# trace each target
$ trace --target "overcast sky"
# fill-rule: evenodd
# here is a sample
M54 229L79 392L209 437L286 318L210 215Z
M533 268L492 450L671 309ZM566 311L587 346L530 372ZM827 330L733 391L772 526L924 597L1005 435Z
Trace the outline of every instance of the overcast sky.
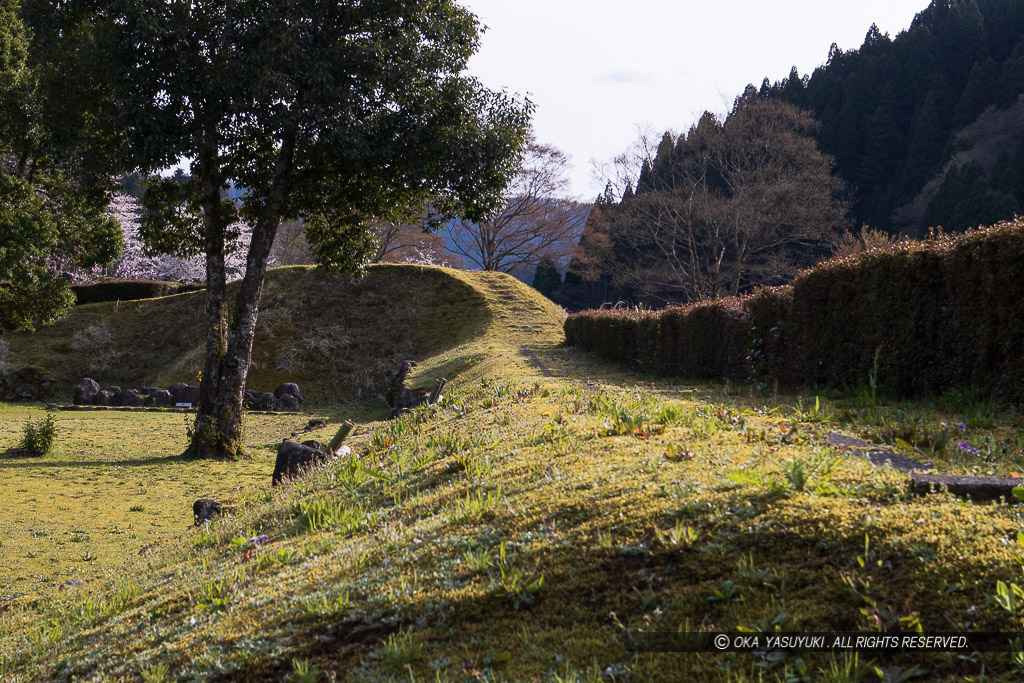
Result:
M624 150L637 135L637 126L647 124L658 130L686 131L703 111L725 112L747 83L759 85L765 76L775 81L786 77L794 64L803 76L825 61L833 41L843 49L859 48L872 22L893 37L909 26L915 14L929 5L927 0L636 0L632 2L544 0L462 0L487 26L480 52L470 61L470 70L488 86L529 96L537 106L534 125L539 140L559 147L573 158L573 193L588 201L603 189L604 182L592 177L591 160L606 161Z

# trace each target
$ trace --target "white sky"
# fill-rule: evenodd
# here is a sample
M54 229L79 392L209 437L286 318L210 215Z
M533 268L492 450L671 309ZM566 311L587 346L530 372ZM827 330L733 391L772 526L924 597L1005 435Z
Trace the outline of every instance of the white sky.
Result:
M719 114L728 110L734 97L749 83L759 86L765 76L774 82L787 76L794 64L803 76L825 61L833 41L843 50L859 48L872 22L894 37L909 26L915 14L928 6L927 0L636 0L632 2L545 0L464 0L460 3L475 12L487 27L480 52L471 59L470 69L485 85L529 96L537 106L533 125L539 141L555 145L571 156L573 192L582 200L594 199L605 184L592 176L591 160L606 161L623 151L637 137L637 126L649 124L656 130L686 131L705 109Z

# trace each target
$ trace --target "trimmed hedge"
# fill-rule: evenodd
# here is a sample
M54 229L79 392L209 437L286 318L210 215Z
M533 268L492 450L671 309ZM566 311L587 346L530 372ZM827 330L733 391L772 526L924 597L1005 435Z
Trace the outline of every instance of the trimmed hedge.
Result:
M762 289L749 296L719 300L649 313L626 311L588 311L570 316L565 323L567 343L641 370L665 376L700 378L754 378L791 386L818 383L839 387L866 381L873 371L879 386L896 395L918 395L957 386L974 386L1018 397L1024 396L1024 220L1019 219L955 236L898 245L820 264L798 276L790 286Z
M180 285L176 283L150 280L113 280L87 285L73 285L71 288L76 297L78 305L103 302L136 300L161 297L174 294L204 289L205 285L197 284L188 284Z

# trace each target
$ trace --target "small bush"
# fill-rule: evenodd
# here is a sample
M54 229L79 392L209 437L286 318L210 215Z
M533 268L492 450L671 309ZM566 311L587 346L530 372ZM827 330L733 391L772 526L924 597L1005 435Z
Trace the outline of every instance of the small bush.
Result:
M199 291L204 291L206 288L205 284L199 283L186 283L175 286L172 293L175 294L189 293Z
M51 450L56 434L56 427L54 415L50 413L43 420L27 423L24 428L22 441L18 444L18 450L28 455L39 456L45 455Z

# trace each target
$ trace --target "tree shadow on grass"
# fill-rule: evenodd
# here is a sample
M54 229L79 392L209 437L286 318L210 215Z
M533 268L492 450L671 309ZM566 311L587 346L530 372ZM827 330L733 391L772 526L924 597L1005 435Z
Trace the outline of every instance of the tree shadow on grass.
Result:
M8 449L0 454L0 470L35 467L46 468L64 468L118 466L126 467L133 466L147 466L191 462L195 459L178 454L138 459L82 460L41 460L42 456L27 454L18 449Z
M46 454L31 451L27 449L15 448L7 449L0 453L0 461L7 460L22 460L42 457Z

